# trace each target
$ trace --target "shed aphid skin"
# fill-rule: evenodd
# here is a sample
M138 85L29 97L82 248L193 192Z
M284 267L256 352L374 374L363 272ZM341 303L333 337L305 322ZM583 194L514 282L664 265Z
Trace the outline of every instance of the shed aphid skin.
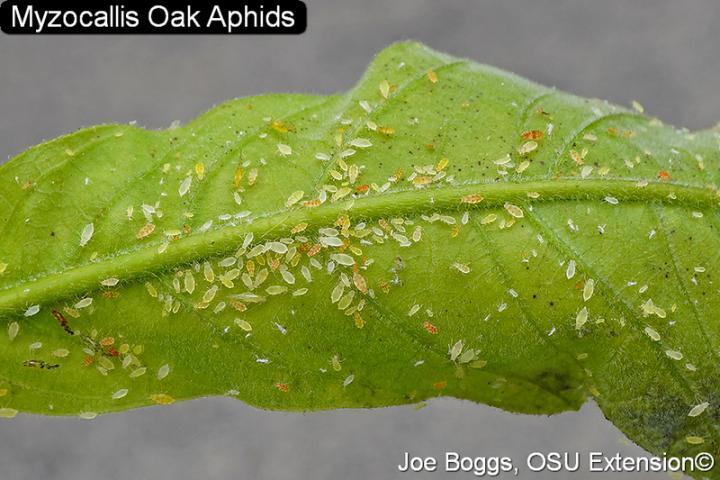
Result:
M40 305L35 304L37 305L32 305L27 308L24 312L23 315L26 317L31 317L35 315L40 312L41 308Z
M86 246L91 239L94 233L94 224L89 222L83 229L80 234L80 238L79 245L82 247Z

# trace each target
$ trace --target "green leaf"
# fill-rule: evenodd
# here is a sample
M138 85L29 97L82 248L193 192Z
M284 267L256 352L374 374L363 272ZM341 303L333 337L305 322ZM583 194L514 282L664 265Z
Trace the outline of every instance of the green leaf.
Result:
M693 133L669 127L636 111L557 92L495 69L443 55L414 43L401 43L380 53L356 88L341 96L267 95L235 100L217 107L186 126L159 132L119 125L88 128L31 149L0 168L0 321L7 334L0 335L0 412L4 417L19 412L83 416L208 395L230 395L265 409L308 410L417 403L435 396L455 396L517 412L546 414L577 409L592 396L610 420L649 451L683 454L720 449L719 371L720 249L717 182L720 175L720 135L710 131Z

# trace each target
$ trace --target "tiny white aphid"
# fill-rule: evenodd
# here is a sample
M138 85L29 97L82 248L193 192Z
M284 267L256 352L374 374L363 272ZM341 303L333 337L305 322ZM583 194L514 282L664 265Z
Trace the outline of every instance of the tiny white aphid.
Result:
M454 262L451 266L451 268L455 269L464 274L468 274L470 272L470 268L467 264L463 264L458 262Z
M8 329L8 336L10 341L13 341L16 337L19 331L19 325L17 322L13 322L9 324Z
M343 382L343 387L346 387L351 384L354 380L355 376L352 374L346 377Z
M335 262L341 265L350 266L354 265L356 263L355 262L354 258L349 255L339 253L341 254L332 254L331 257Z
M567 279L571 279L575 276L576 270L576 264L574 260L570 260L568 263L566 270L566 277Z
M89 297L85 297L77 302L74 306L74 308L79 309L85 308L89 306L93 303L93 298Z
M39 312L41 308L40 305L35 304L29 307L25 310L24 315L26 317L30 317L35 315Z
M513 217L518 218L522 218L524 217L524 213L522 209L518 206L510 203L505 203L504 207L507 212Z
M706 410L710 403L706 402L702 402L702 403L696 405L689 411L688 416L691 417L695 417L700 415Z
M89 222L83 229L80 235L80 240L79 244L82 248L89 242L92 237L94 233L94 224Z
M157 378L158 380L162 380L167 377L170 372L170 366L167 364L163 364L158 370L157 374Z
M277 145L277 149L281 156L288 156L292 154L292 148L286 144L278 143Z
M594 292L594 287L595 283L593 279L589 278L585 283L583 290L583 299L587 302L592 296Z
M588 319L588 312L587 307L583 307L577 314L576 316L575 325L576 329L581 329Z
M119 283L119 279L112 277L103 280L99 283L103 286L109 287L113 287L117 285Z
M350 143L351 146L358 148L368 148L372 146L372 142L368 139L364 138L354 138Z
M178 194L179 192L180 197L182 197L187 194L190 189L192 182L192 176L187 176L181 183L178 189Z
M674 360L680 360L683 358L683 354L681 352L673 350L666 350L665 353L668 357Z
M112 399L116 400L119 399L124 398L128 393L128 389L124 388L118 390L112 394Z
M659 341L661 338L660 334L652 328L648 326L644 328L644 330L647 335L654 341Z

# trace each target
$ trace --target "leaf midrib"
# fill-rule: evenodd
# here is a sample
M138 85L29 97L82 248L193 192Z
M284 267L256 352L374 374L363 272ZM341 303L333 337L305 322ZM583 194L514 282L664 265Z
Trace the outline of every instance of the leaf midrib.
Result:
M602 200L608 196L616 198L620 202L659 202L686 207L693 206L701 210L711 208L720 204L720 198L715 190L687 184L652 181L642 188L637 186L638 179L617 178L581 179L570 177L551 180L493 183L465 183L457 186L399 190L384 194L326 204L310 209L281 210L260 215L240 225L229 225L206 232L189 235L172 242L164 253L158 253L158 243L147 243L136 249L114 252L106 258L58 272L51 272L22 280L0 291L0 313L17 313L31 304L40 304L99 289L102 278L117 277L124 283L171 267L222 254L236 249L245 234L252 232L257 239L266 237L275 232L285 233L302 221L314 227L330 224L342 213L349 212L364 219L469 209L501 208L507 201L519 204L591 200ZM477 193L484 198L482 202L473 205L460 203L463 196ZM529 199L527 192L538 192L539 198Z

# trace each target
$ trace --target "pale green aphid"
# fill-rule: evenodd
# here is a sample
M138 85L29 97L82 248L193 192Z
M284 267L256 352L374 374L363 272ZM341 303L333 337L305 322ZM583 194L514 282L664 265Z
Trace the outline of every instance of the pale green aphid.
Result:
M720 449L720 425L716 417L720 366L720 256L719 211L720 135L714 131L691 132L672 128L639 112L557 92L493 68L443 55L414 43L400 43L381 52L352 91L337 95L269 95L233 100L174 130L154 132L120 124L88 128L36 147L0 167L0 323L6 333L0 339L0 417L26 412L94 418L99 413L229 392L248 403L270 409L305 410L415 403L440 395L464 398L516 412L547 414L577 409L591 396L608 418L633 440L652 452L683 455Z

